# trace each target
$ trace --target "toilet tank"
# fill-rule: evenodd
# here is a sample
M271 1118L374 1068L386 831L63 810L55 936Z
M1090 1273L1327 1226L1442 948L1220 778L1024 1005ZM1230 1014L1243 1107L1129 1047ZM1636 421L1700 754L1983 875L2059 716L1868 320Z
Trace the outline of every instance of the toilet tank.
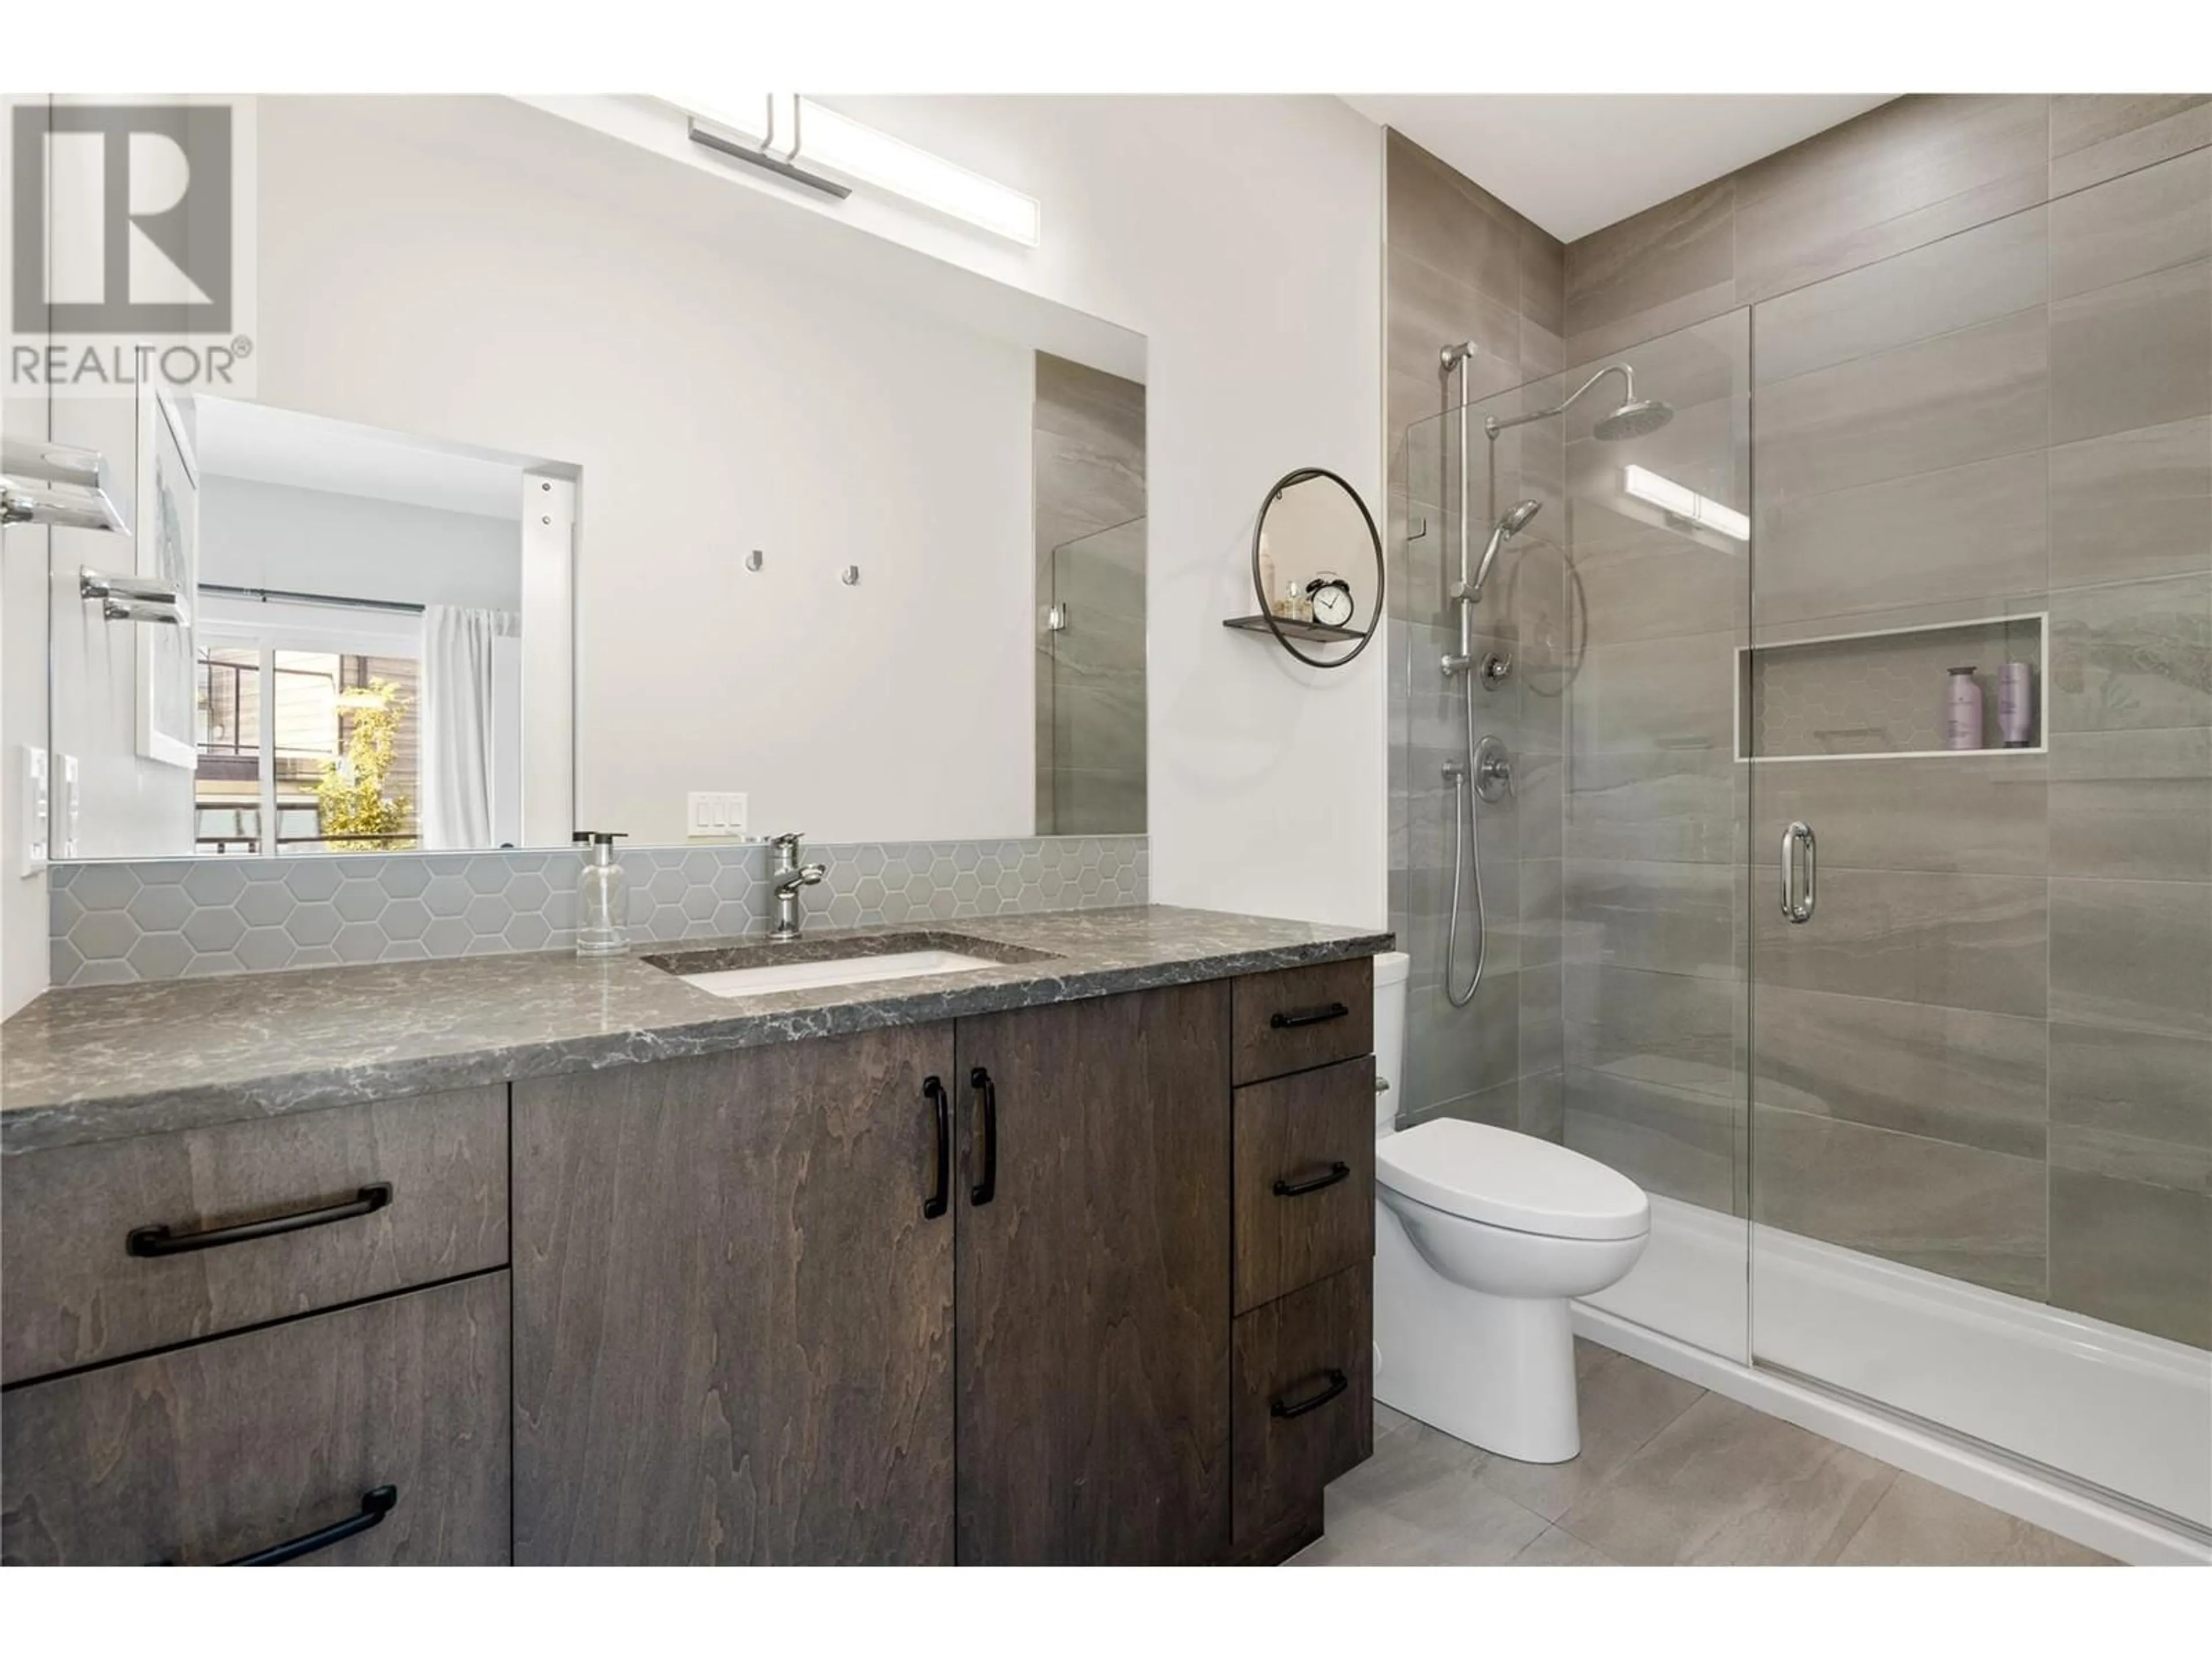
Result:
M1377 1091L1376 1102L1376 1127L1378 1136L1394 1132L1401 1101L1407 988L1411 957L1404 952L1381 953L1374 958L1374 1042L1378 1079L1386 1086Z

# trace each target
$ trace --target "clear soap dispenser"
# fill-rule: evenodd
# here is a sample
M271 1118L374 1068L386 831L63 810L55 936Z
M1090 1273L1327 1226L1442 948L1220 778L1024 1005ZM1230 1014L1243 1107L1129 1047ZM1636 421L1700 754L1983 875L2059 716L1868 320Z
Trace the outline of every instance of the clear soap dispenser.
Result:
M619 833L577 831L573 839L585 847L585 863L579 879L576 954L580 957L609 957L626 954L627 875L615 857L614 843Z

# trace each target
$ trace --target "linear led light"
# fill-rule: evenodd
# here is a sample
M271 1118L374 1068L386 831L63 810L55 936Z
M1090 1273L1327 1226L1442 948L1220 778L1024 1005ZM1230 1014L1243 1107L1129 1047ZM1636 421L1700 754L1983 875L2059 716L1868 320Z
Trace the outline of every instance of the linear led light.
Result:
M1750 540L1750 521L1743 513L1712 501L1677 482L1638 465L1628 465L1624 471L1624 488L1626 494L1658 507L1674 517L1699 525L1729 538L1747 543Z
M851 193L847 180L883 191L1024 246L1036 247L1041 240L1041 206L1035 198L981 176L801 96L744 94L712 103L693 99L671 99L688 113L692 141L841 199Z

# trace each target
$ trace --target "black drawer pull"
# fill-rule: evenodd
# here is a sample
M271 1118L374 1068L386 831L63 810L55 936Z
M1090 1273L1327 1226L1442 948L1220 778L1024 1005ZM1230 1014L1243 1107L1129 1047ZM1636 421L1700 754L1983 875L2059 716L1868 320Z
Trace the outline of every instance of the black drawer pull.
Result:
M362 1493L359 1511L354 1516L295 1539L235 1559L228 1564L234 1566L268 1566L286 1564L376 1528L396 1506L399 1498L396 1486L385 1484Z
M934 1189L923 1206L925 1218L937 1218L947 1214L951 1175L951 1108L949 1094L938 1076L926 1078L922 1091L933 1109L935 1142Z
M1348 1017L1351 1012L1347 1005L1337 1000L1322 1007L1286 1012L1279 1012L1271 1016L1270 1027L1278 1030L1292 1029L1323 1024Z
M1328 1383L1320 1392L1304 1401L1291 1405L1280 1396L1271 1402L1271 1415L1276 1419L1285 1419L1297 1418L1317 1409L1344 1393L1350 1385L1346 1371L1333 1368L1327 1371Z
M367 1216L390 1205L394 1193L391 1184L380 1182L362 1187L354 1199L343 1203L230 1226L179 1235L166 1224L136 1228L127 1235L126 1249L135 1257L160 1257L251 1241Z
M971 1070L970 1086L980 1097L981 1109L980 1139L981 1176L971 1189L971 1205L976 1207L989 1204L994 1197L997 1155L997 1122L995 1087L986 1067L977 1066Z
M1352 1173L1351 1166L1340 1161L1334 1162L1328 1172L1316 1177L1296 1182L1279 1177L1273 1182L1272 1190L1276 1196L1287 1198L1307 1194L1329 1188L1346 1179Z

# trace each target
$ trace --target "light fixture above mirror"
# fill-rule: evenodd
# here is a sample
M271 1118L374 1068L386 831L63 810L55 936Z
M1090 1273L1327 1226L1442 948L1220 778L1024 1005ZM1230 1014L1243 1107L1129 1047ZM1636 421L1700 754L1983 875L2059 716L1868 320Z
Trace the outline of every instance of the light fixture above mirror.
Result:
M856 185L881 191L1023 246L1035 248L1041 241L1041 207L1036 199L865 125L811 99L791 94L738 94L714 100L684 97L666 100L686 112L693 143L842 201Z

